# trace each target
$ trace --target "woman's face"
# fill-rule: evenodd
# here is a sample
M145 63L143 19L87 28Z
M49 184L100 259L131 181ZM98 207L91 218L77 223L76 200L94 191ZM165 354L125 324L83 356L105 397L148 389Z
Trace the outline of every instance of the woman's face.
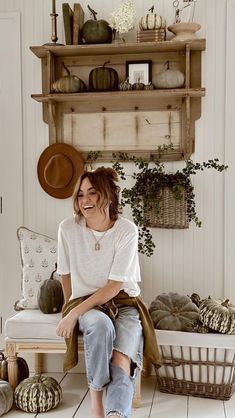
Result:
M97 205L98 197L98 193L95 188L94 188L90 182L90 181L87 177L82 181L78 194L78 205L81 212L84 217L89 217L96 214L98 210L100 213L100 211Z

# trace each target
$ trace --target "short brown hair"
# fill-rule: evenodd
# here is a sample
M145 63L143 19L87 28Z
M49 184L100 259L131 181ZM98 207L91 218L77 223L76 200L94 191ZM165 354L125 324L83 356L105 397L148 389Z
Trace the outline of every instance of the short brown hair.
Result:
M91 184L98 193L98 204L100 209L102 210L109 205L110 213L110 219L115 221L118 217L119 209L119 197L120 187L116 183L118 180L118 176L115 170L111 168L107 168L101 167L92 172L87 171L82 174L79 178L76 184L73 195L73 205L74 211L79 220L81 216L81 212L78 205L78 195L81 185L82 181L86 178L88 178Z

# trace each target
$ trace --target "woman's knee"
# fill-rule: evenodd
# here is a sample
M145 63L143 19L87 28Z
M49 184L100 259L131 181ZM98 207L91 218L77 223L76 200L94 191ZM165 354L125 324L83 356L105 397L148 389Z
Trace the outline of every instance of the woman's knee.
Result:
M105 314L95 309L93 309L87 312L79 318L80 328L82 332L86 335L94 334L100 337L100 338L104 338L106 336L110 336L115 339L115 330L112 322L110 318Z
M129 377L130 375L130 366L131 362L130 358L126 355L116 350L113 350L113 353L111 363L121 368L126 372Z

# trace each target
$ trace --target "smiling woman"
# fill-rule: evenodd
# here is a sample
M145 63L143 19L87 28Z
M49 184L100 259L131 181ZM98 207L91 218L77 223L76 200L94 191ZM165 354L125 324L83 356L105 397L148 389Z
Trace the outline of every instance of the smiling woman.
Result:
M119 206L119 193L120 189L117 184L118 178L117 173L111 168L100 168L92 172L85 172L79 179L75 187L73 198L74 218L63 220L59 226L58 239L58 272L61 276L65 300L62 317L57 329L57 334L65 338L68 347L63 370L67 371L77 363L76 352L72 342L77 341L78 330L83 333L88 384L90 389L91 399L92 418L130 417L135 378L142 367L143 344L145 339L145 348L149 347L147 355L157 368L160 364L154 329L147 308L139 297L140 291L138 284L140 280L140 272L138 256L138 230L134 223L120 216L118 212ZM105 387L106 391L106 415L103 408L102 396Z

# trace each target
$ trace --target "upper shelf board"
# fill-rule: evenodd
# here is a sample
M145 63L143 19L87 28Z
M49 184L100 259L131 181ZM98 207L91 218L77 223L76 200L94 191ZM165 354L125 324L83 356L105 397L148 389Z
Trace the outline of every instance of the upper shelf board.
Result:
M198 39L186 41L175 41L173 39L169 41L155 42L129 43L117 44L113 43L109 44L76 45L53 45L31 46L30 49L37 57L42 58L47 56L48 50L56 56L78 56L101 55L129 54L148 53L183 50L189 45L191 50L205 50L206 44L206 39Z

